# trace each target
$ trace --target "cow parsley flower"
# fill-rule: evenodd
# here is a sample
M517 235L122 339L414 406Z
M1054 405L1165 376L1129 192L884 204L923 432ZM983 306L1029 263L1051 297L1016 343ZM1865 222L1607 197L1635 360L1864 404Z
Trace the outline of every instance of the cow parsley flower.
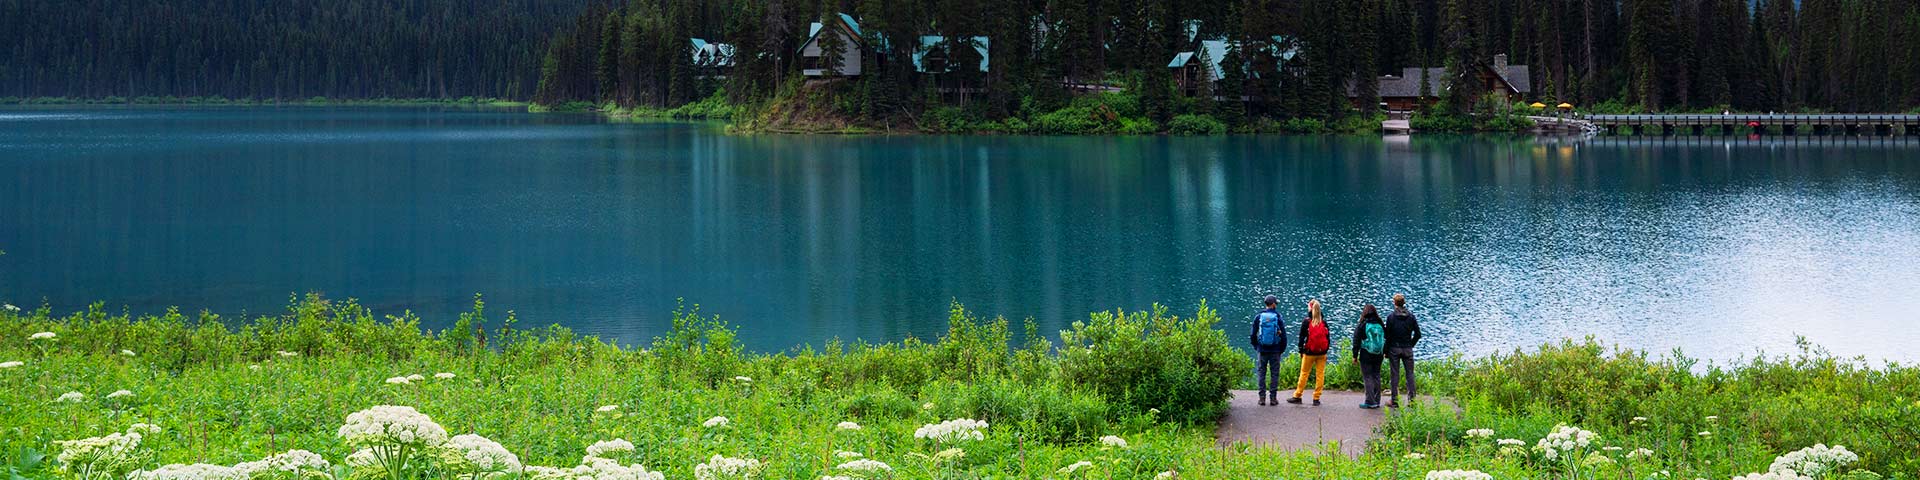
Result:
M128 433L133 433L156 434L161 432L161 428L156 425L148 423L133 423L127 430Z
M856 459L865 457L861 453L849 451L836 451L834 455L836 458L845 459Z
M1100 438L1099 440L1103 446L1123 449L1129 446L1126 440L1121 437L1112 435L1108 435Z
M1525 442L1521 440L1517 439L1509 438L1504 438L1497 441L1497 444L1501 446L1524 446Z
M611 458L611 455L623 453L630 453L636 450L635 446L630 442L621 438L617 438L612 440L596 442L586 448L586 455L590 457L607 458Z
M706 463L698 464L695 468L695 479L700 480L739 480L750 479L757 475L762 466L759 460L727 457L715 453Z
M533 479L551 478L573 480L578 479L661 480L665 479L662 472L648 471L640 464L623 465L614 460L595 457L585 457L582 464L568 472L572 476L544 477L534 474ZM529 468L530 474L533 469Z
M124 356L131 357L137 356L136 353L131 350L126 349L122 349L118 353Z
M344 424L336 432L350 447L394 445L415 446L437 446L446 442L448 438L446 431L429 417L408 406L379 405L348 415Z
M85 394L75 391L70 391L59 396L56 400L56 402L67 403L78 403L84 401L86 397Z
M1426 458L1426 457L1423 453L1415 452L1405 454L1404 458L1414 460L1418 460Z
M423 381L427 378L423 375L419 374L411 374L406 377L407 380L412 381Z
M1841 446L1828 447L1822 443L1776 457L1769 468L1769 472L1793 471L1805 476L1820 478L1825 474L1840 467L1857 462L1859 458L1856 454Z
M731 378L735 382L745 384L750 384L754 381L751 377L745 376L736 376Z
M511 474L523 470L519 458L498 443L479 435L466 434L451 437L445 446L458 455L460 470L476 473L488 473Z
M1490 438L1494 436L1495 432L1491 429L1480 428L1478 429L1470 429L1466 431L1465 438Z
M730 426L731 422L726 416L715 416L703 422L703 427L708 428L722 428Z
M1654 451L1644 448L1637 448L1625 454L1628 459L1646 457L1650 457L1654 455Z
M965 450L958 448L949 448L938 452L931 458L936 461L943 461L957 459L965 457Z
M22 366L25 364L21 361L7 361L5 362L0 362L0 369L10 369Z
M248 476L231 467L208 464L170 464L151 471L143 470L132 472L128 478L132 480L245 480Z
M441 380L447 380L456 378L456 375L454 373L446 372L435 373L434 378Z
M1610 457L1600 452L1591 452L1582 460L1582 465L1589 468L1615 464L1616 462Z
M110 465L124 463L130 461L137 451L142 441L142 434L135 430L123 433L114 433L103 436L76 440L56 441L55 444L62 450L56 457L63 469L71 472L92 471L96 465Z
M984 421L962 418L934 424L923 425L915 431L914 436L918 439L928 439L942 443L966 440L972 440L976 441L984 439L984 435L982 431L988 427L988 423Z
M1169 480L1178 479L1178 474L1174 471L1170 470L1161 472L1154 477L1155 480Z
M857 459L838 465L835 469L847 471L860 472L868 474L883 473L888 473L893 471L892 467L885 463L869 459Z
M1733 480L1813 480L1813 477L1802 475L1790 469L1786 470L1752 474L1734 477Z
M1547 459L1552 460L1564 457L1570 460L1574 459L1571 454L1584 450L1590 446L1592 442L1599 437L1596 433L1576 427L1564 425L1558 425L1547 436L1536 443L1535 449L1541 451Z
M843 421L836 424L836 428L839 430L857 431L862 429L862 426L857 423L849 421Z
M1491 475L1475 470L1438 470L1426 472L1425 480L1491 480Z
M1705 437L1709 437L1713 436L1713 432L1709 431L1702 431L1697 433L1697 436L1705 438Z
M931 402L925 402L921 407L922 410L931 410L936 406Z
M115 399L132 396L133 392L123 389L121 390L117 390L106 395L106 398L111 399Z
M595 411L598 413L602 413L615 412L620 408L619 405L603 405L596 408Z
M38 332L29 336L30 340L51 340L56 339L57 335L53 332L47 331Z
M1082 460L1061 468L1057 470L1057 473L1064 475L1070 475L1084 469L1090 468L1094 465L1091 462Z
M410 385L411 381L407 377L401 376L397 376L395 377L391 377L384 380L385 383L395 385Z
M1716 415L1711 415L1704 417L1706 422L1717 422L1720 417Z
M1637 416L1631 419L1629 423L1631 425L1635 425L1647 423L1649 420L1647 417Z
M308 478L303 472L310 472L316 477L330 474L332 465L319 455L306 450L297 449L273 455L261 460L237 464L233 468L243 479L256 477L277 478L270 475L286 472L291 478Z
M279 356L285 358L295 357L299 356L299 353L291 351L279 350L274 353Z

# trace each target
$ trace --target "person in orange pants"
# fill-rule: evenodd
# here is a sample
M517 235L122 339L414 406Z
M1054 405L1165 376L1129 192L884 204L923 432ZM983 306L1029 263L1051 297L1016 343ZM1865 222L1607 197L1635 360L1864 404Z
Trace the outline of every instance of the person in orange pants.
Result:
M1309 300L1308 305L1308 319L1301 324L1299 349L1302 356L1301 368L1294 395L1287 403L1300 404L1309 375L1315 378L1313 406L1319 406L1325 379L1326 362L1330 344L1329 331L1322 314L1320 304L1317 300Z

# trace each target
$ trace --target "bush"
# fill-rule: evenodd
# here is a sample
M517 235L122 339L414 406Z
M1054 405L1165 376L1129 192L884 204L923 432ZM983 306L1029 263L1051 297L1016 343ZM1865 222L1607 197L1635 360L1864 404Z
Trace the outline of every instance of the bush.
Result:
M1176 135L1221 135L1227 132L1227 126L1222 122L1208 115L1201 114L1197 115L1190 114L1176 116L1169 123L1169 133Z
M1455 133L1471 131L1474 125L1471 118L1440 113L1436 111L1425 111L1413 115L1409 122L1409 127L1418 132L1435 133Z
M1219 316L1203 303L1193 319L1168 316L1165 308L1157 305L1149 312L1099 312L1087 321L1075 322L1070 330L1061 332L1060 362L1061 374L1069 384L1087 387L1107 398L1126 414L1142 414L1156 409L1162 418L1191 425L1215 421L1225 411L1229 390L1252 372L1252 362L1246 354L1229 345L1223 332L1215 328Z
M1097 112L1092 108L1077 106L1064 108L1043 114L1034 118L1032 124L1032 132L1044 135L1063 135L1109 133L1117 130L1119 126L1118 118L1110 116L1107 112Z
M1278 129L1283 132L1292 133L1322 133L1325 129L1325 123L1321 120L1309 118L1290 118L1278 124Z
M1160 126L1155 122L1150 119L1140 118L1123 117L1120 121L1119 133L1126 135L1152 135L1160 132Z

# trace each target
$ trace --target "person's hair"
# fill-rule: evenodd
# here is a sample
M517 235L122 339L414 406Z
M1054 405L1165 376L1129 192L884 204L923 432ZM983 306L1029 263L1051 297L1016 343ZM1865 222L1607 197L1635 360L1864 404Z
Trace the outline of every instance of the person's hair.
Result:
M1364 305L1361 320L1364 323L1370 322L1375 323L1380 323L1381 319L1374 304L1369 303Z
M1322 313L1321 303L1316 299L1310 299L1308 303L1309 316L1309 320L1324 323L1324 319Z
M1277 306L1279 300L1275 299L1268 299L1263 302L1265 305L1270 307Z
M1404 294L1395 294L1392 298L1393 303L1395 307L1404 307L1406 300Z

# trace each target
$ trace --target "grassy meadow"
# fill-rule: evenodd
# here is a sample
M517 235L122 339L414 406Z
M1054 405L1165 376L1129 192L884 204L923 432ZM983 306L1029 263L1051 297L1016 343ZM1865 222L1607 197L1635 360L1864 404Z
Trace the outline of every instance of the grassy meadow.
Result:
M948 333L933 341L911 339L881 344L835 342L777 353L744 352L725 323L690 308L675 313L672 332L639 346L619 346L558 327L529 327L511 315L492 315L478 302L448 330L426 331L415 317L379 317L355 304L310 297L294 300L285 314L242 320L176 313L134 318L93 310L58 317L45 310L0 310L0 478L461 478L1063 479L1236 478L1623 478L1920 478L1920 368L1833 357L1809 345L1798 355L1719 365L1572 342L1491 357L1423 362L1427 390L1454 398L1460 407L1397 410L1361 458L1314 451L1287 452L1246 445L1216 447L1212 434L1228 391L1251 380L1251 362L1213 310L1178 317L1163 311L1097 313L1059 333L974 317L956 304ZM1333 385L1357 382L1356 370L1346 363L1332 367Z

